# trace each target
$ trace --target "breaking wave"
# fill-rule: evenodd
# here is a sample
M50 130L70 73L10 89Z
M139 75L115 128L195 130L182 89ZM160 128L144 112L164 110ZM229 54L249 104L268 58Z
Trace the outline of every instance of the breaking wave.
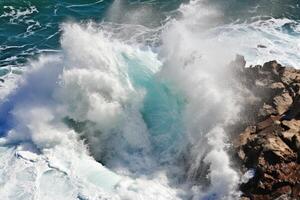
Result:
M243 98L237 95L239 87L228 65L235 57L237 53L245 54L248 63L260 63L276 56L282 62L289 65L295 65L300 59L292 53L298 47L290 44L299 32L297 23L287 19L271 19L246 23L221 24L221 12L208 6L201 1L192 1L178 8L178 16L166 20L161 27L151 28L141 25L142 15L137 11L134 19L130 18L130 24L123 23L65 23L61 25L61 52L41 55L38 59L30 60L23 75L19 76L10 69L2 77L8 84L10 78L15 77L11 85L2 88L4 97L0 107L1 140L0 157L0 196L5 199L147 199L163 200L170 199L235 199L239 197L238 185L242 179L240 174L233 168L228 151L228 127L238 120ZM38 11L33 8L30 10L5 13L14 18ZM121 8L120 1L115 1L110 12L117 13ZM286 24L293 26L293 35L285 31ZM116 18L108 13L108 18ZM150 8L150 15L154 16Z

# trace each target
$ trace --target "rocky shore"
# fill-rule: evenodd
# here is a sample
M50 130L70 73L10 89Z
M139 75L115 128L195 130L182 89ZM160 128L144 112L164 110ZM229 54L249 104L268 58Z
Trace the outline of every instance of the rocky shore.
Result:
M289 67L285 67L274 61L266 63L262 66L253 66L245 68L245 62L242 56L238 56L234 64L237 68L236 72L242 86L251 93L247 99L243 111L245 118L242 126L232 137L234 153L234 158L241 172L244 173L251 171L255 175L250 179L239 186L243 194L241 199L246 200L271 200L275 199L279 200L300 199L300 71Z

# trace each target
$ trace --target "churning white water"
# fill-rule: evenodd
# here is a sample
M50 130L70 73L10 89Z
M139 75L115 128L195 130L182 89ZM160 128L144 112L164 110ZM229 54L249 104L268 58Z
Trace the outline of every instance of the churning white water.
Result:
M177 19L171 19L158 29L150 29L140 25L112 24L107 23L97 24L91 22L86 24L68 23L62 24L61 53L42 55L36 60L29 60L27 70L16 83L6 94L0 108L1 114L0 119L2 131L6 135L0 139L0 195L2 199L81 199L131 199L161 200L172 199L237 199L239 194L238 187L241 177L233 168L228 153L228 134L224 128L235 122L239 113L241 98L236 95L236 85L233 75L227 66L237 53L245 54L250 64L265 61L275 56L287 64L294 65L300 58L291 54L297 47L286 44L295 38L275 28L270 23L279 25L283 21L271 19L263 23L220 25L222 16L220 11L207 7L200 1L192 1L186 5L182 5L178 11L182 15ZM109 18L116 18L111 13L116 14L121 8L121 1L116 1L108 15ZM141 23L143 15L137 11L129 21ZM150 47L140 42L142 38L156 44ZM267 45L267 49L256 49L257 44ZM143 8L149 15L153 16L154 10ZM277 38L269 38L276 31ZM13 75L7 75L7 81ZM274 52L268 49L271 45Z

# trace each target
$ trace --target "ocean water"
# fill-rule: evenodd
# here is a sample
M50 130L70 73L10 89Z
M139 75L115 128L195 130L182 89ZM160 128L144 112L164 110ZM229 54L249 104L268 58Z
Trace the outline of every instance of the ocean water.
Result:
M228 152L230 145L227 127L237 122L244 97L238 92L242 90L228 64L239 54L244 55L248 66L275 59L287 66L299 67L300 56L296 54L300 47L299 1L235 0L194 0L190 1L174 0L114 0L56 1L2 0L0 6L0 199L15 200L77 199L82 200L114 199L127 200L177 200L225 200L238 199L240 194L238 185L250 177L251 173L242 174L235 168Z

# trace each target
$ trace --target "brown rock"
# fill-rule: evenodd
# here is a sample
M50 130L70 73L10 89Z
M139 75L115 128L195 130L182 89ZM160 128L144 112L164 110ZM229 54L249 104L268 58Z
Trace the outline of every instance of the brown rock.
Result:
M292 199L288 196L290 195L284 194L280 196L275 199L276 200L290 200Z
M264 140L266 136L271 135L275 135L275 132L276 130L274 126L268 126L268 127L257 133L257 134L260 138L258 139L262 139ZM260 144L264 144L262 143L257 143Z
M290 142L292 142L293 138L297 133L293 131L285 131L283 132L282 133L282 137L286 140Z
M291 198L289 198L292 192L292 190L290 186L288 185L281 187L277 189L274 191L272 196L275 198L280 199L281 199L283 195L286 195L286 198L287 196L289 200Z
M282 94L275 97L274 99L274 103L279 114L280 115L281 115L287 111L292 104L293 103L293 99L292 98L289 94L289 93L286 92Z
M270 196L268 195L253 195L252 198L254 200L272 200Z
M257 129L259 130L262 130L273 125L274 123L272 119L273 118L269 118L265 120L261 122L260 121L257 125Z
M296 200L297 198L297 200L300 199L300 183L298 183L293 187L292 192L292 198Z
M253 135L253 136L250 135L256 132L256 127L254 126L250 126L246 128L244 132L242 132L239 136L233 143L236 148L244 145L250 140L252 140L257 136Z
M278 71L279 67L280 67L278 63L276 62L278 61L273 60L275 61L272 61L264 63L263 67L261 68L266 71L270 71L274 70Z
M289 147L289 146L284 143L280 138L281 137L269 136L266 140L265 144L264 145L264 152L269 151L273 153L279 157L279 158L283 160L295 158L295 154L294 153Z
M300 148L300 120L297 120L293 119L289 121L286 120L282 121L282 124L288 129L287 131L283 131L282 134L281 133L283 139L289 143L289 145L296 150L299 150Z
M272 89L284 89L285 87L283 83L281 82L274 82L276 83L272 83L270 87Z
M265 103L264 104L262 108L260 108L258 116L261 116L266 117L271 115L275 115L277 114L277 110L271 106Z
M299 71L293 68L290 68L286 67L283 72L281 78L282 82L286 84L287 85L292 84L294 82L298 82L299 84L300 80L300 75Z
M243 171L251 169L255 169L255 176L246 183L241 184L241 189L244 197L253 200L276 200L295 199L300 200L300 70L284 67L279 64L275 61L271 61L261 66L257 66L241 70L240 74L241 83L246 89L250 93L258 100L250 103L246 97L245 105L246 109L241 115L246 117L243 122L247 128L242 128L238 130L244 130L235 141L236 155L241 161L241 170ZM239 61L243 66L245 62ZM247 124L253 125L248 127Z
M294 132L300 132L300 120L297 120L293 119L288 121L287 120L283 120L282 123L282 124L290 129Z
M241 197L240 200L252 200L248 197Z

